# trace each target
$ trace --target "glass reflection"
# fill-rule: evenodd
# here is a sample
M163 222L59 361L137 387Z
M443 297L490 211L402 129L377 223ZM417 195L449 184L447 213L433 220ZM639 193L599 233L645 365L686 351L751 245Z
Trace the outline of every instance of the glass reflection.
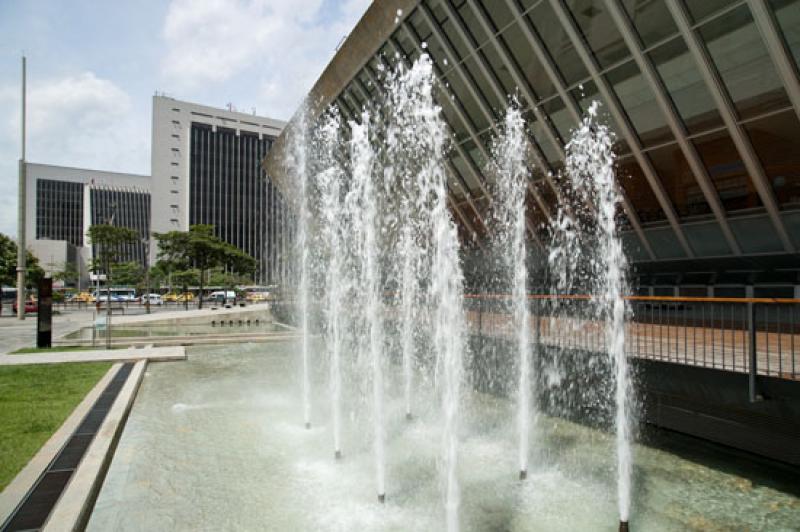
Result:
M728 211L734 211L760 207L762 204L735 146L726 132L720 131L698 138L693 141L706 168L710 178L716 189L724 208Z
M643 145L648 146L666 142L673 138L662 112L655 101L651 87L645 81L637 66L632 60L607 73L607 77L622 104L624 110L636 130Z
M748 123L745 127L764 169L779 205L784 209L800 207L800 123L793 109L782 113Z
M682 38L678 37L654 49L650 54L652 60L675 105L689 132L694 133L707 130L722 125L722 121L716 107L715 103L707 89L701 75Z
M606 68L630 56L629 51L609 14L602 3L596 0L568 0L567 4L577 25L591 49L597 61L601 67Z
M635 29L645 46L650 46L667 37L677 33L677 29L672 18L670 13L663 0L623 0L624 7L633 24Z
M729 93L741 118L746 118L788 105L788 100L779 77L775 71L774 67L746 5L744 5L700 27L700 34L705 42Z

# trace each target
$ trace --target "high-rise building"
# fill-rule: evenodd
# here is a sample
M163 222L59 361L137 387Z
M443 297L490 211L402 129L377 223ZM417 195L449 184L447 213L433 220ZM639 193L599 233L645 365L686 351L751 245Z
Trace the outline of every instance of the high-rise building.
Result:
M131 244L122 250L121 262L146 263L146 244L150 230L151 177L147 176L31 163L27 163L27 206L26 233L30 235L29 246L45 270L51 272L63 269L65 264L73 264L80 277L80 285L86 286L90 276L95 249L87 236L88 228L94 224L109 223L113 219L114 225L131 228L139 234L140 241Z
M283 122L240 112L218 109L185 102L162 96L154 96L153 102L152 165L153 187L152 231L188 230L192 224L212 224L216 236L248 253L259 262L254 281L260 284L277 283L285 274L283 257L289 254L285 237L286 211L281 194L267 177L261 165L273 142L283 129ZM151 248L154 259L157 252L154 242Z
M524 109L534 150L533 173L527 200L533 245L547 246L549 222L565 201L557 177L564 165L565 144L590 102L600 101L602 118L616 132L617 174L624 200L620 218L626 250L635 267L633 280L643 294L800 297L800 83L800 0L404 0L372 3L311 90L308 100L318 102L317 110L335 103L346 118L358 121L361 107L380 100L381 75L401 62L410 65L422 52L431 55L438 81L435 93L454 140L449 167L452 208L467 243L485 238L492 199L490 181L484 173L491 136L497 131L510 95L517 95ZM280 182L284 139L279 137L265 164L276 182Z

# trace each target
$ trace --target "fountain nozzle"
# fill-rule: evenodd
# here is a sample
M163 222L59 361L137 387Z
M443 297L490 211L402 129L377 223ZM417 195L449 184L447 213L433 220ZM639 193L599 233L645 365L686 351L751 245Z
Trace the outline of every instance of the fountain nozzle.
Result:
M385 503L385 494L378 494L378 502L382 504Z
M629 530L628 522L626 521L620 521L619 524L619 532L628 532Z
M413 418L411 412L407 412L405 417L407 421L411 421Z
M312 428L311 427L311 423L310 422L306 422L305 424L305 428L308 429Z
M527 470L523 470L525 469L519 471L519 480L525 480L527 477Z
M340 460L342 458L342 454L341 450L336 450L335 453L335 458L336 460Z

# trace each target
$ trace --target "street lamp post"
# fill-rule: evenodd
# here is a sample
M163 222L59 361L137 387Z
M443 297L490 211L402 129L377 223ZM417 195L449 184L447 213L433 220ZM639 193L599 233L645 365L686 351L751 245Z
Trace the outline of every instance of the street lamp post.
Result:
M149 259L149 250L150 242L148 237L147 239L143 239L145 262L145 309L147 314L151 314L150 288L150 276L149 272L150 268Z

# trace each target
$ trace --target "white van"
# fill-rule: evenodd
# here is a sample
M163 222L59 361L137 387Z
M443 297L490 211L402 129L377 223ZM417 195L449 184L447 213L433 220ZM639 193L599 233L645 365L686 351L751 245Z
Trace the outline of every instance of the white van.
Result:
M234 291L213 291L209 296L209 301L223 305L228 304L232 304L234 301L236 296Z

